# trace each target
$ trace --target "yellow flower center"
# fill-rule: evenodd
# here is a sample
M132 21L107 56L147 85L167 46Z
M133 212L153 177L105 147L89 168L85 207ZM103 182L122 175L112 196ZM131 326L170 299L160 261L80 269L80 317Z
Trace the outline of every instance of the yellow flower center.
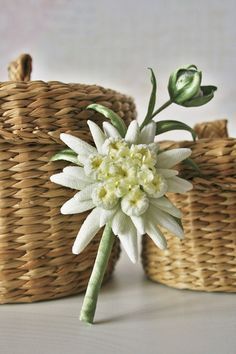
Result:
M162 195L167 191L166 182L162 176L157 173L156 164L156 152L154 148L143 144L130 146L124 140L116 138L109 138L105 143L106 150L104 155L99 154L90 156L84 167L86 174L94 179L99 183L92 194L92 198L95 205L108 209L113 208L120 200L122 209L127 215L140 215L146 211L149 204L149 197L158 197Z

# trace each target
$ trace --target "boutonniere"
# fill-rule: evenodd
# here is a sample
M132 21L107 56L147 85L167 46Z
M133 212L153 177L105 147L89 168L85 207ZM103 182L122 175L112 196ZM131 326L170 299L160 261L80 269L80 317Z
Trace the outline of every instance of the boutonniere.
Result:
M113 111L103 106L96 104L89 105L86 109L92 109L104 115L111 122L105 121L102 129L92 121L87 122L94 141L95 147L72 135L61 133L60 138L70 148L55 155L52 160L64 160L74 163L75 166L65 167L62 172L51 176L51 182L79 191L61 207L61 214L71 214L80 213L91 210L77 234L72 251L75 255L81 253L100 229L104 228L93 270L88 285L81 312L80 319L89 323L93 322L98 295L111 251L115 237L119 238L122 245L132 262L136 262L138 257L138 235L147 234L159 248L165 249L167 244L160 227L166 228L179 238L183 238L184 234L181 222L181 212L171 202L166 195L168 192L183 193L189 191L192 187L191 183L182 178L178 177L178 173L174 168L178 163L189 158L192 150L184 148L161 151L158 144L154 142L155 136L164 132L175 129L184 129L189 131L195 140L196 135L192 129L184 123L172 120L155 122L153 118L162 110L173 103L189 107L198 106L206 103L212 98L216 88L212 86L201 86L201 74L194 65L179 69L170 76L168 88L170 99L162 106L155 111L156 99L156 79L152 69L151 74L152 90L149 102L147 114L141 125L133 120L127 128L122 119Z

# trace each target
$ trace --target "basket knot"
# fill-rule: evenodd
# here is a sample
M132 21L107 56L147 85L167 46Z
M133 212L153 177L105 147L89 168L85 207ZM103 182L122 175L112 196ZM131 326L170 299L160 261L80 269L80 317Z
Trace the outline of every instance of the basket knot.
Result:
M28 54L22 54L14 61L13 61L9 64L8 71L8 75L10 80L15 81L30 81L30 79L32 68L32 59L30 55Z

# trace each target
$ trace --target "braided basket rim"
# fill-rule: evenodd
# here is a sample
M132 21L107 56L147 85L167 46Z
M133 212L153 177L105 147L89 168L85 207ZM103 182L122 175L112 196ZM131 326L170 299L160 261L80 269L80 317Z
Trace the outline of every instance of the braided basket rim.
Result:
M134 101L131 96L100 85L80 83L64 83L60 81L48 81L36 80L34 81L6 81L0 83L0 142L4 142L8 141L17 144L38 142L44 144L52 144L60 142L60 133L72 133L76 136L83 136L87 131L87 120L92 119L101 126L101 120L106 119L101 114L91 110L84 110L91 103L98 103L111 108L122 117L124 116L126 107L132 111L131 119L136 118L136 113ZM28 117L33 117L30 121Z

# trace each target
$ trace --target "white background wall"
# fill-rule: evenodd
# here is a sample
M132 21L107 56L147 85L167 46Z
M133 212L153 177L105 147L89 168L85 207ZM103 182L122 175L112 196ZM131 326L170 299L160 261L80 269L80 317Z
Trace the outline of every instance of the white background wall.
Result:
M78 82L95 83L131 94L136 100L140 121L145 113L150 91L149 74L145 68L152 67L158 76L158 98L161 105L167 98L167 81L171 71L184 64L197 64L203 71L203 83L219 86L214 99L205 106L198 108L184 108L174 105L159 115L160 119L180 119L191 125L198 121L211 120L218 118L228 118L231 135L236 135L236 109L235 104L236 88L235 84L236 78L235 60L236 50L235 40L236 30L235 22L236 0L145 0L76 0L0 0L0 77L2 81L7 79L7 63L24 51L32 54L34 61L33 79L54 80L69 82ZM168 138L187 138L188 134L179 133L168 135Z

